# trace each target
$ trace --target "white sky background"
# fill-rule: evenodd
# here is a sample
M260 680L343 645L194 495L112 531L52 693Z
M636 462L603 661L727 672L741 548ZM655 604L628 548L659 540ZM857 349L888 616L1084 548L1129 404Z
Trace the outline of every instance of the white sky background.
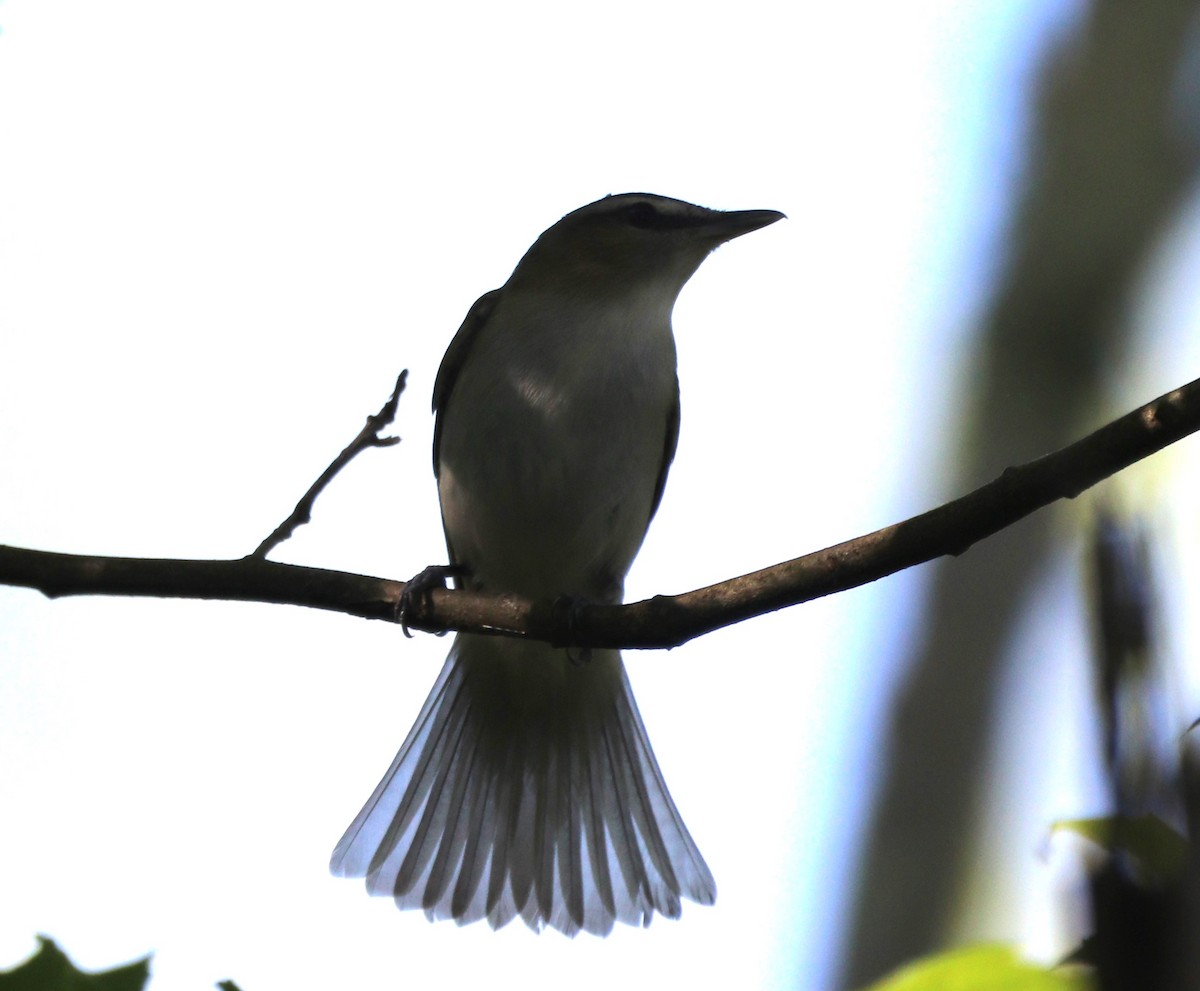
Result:
M664 502L626 589L631 598L698 587L862 533L924 506L937 489L928 465L963 371L962 342L991 264L985 252L1018 163L1021 86L1046 5L989 3L506 4L6 2L0 11L0 542L55 550L169 557L237 557L251 551L388 394L399 368L412 370L397 422L403 445L363 455L318 503L316 518L276 558L403 579L444 556L429 456L429 393L440 356L473 299L503 282L528 244L563 213L610 192L649 190L721 208L781 208L791 219L720 249L686 289L675 314L684 405L681 445ZM891 648L901 646L917 583L908 577L718 632L677 651L627 656L643 716L673 794L718 880L718 905L601 940L430 924L327 874L328 853L400 746L450 642L331 614L259 605L82 598L49 603L33 591L0 589L0 968L25 957L36 931L53 936L82 966L105 967L155 950L155 991L206 987L227 976L246 988L450 986L611 988L667 979L682 986L821 987L839 925L846 849L862 804L853 787L865 768ZM1167 373L1138 383L1145 399L1178 383Z

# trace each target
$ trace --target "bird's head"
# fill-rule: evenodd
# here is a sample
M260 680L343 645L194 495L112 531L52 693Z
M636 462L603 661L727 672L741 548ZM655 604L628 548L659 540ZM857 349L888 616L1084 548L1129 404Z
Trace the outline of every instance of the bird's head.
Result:
M656 194L627 193L605 197L568 214L541 235L514 271L513 281L542 284L554 288L564 287L580 291L610 292L652 283L675 296L712 250L722 243L780 220L785 215L773 210L717 211Z

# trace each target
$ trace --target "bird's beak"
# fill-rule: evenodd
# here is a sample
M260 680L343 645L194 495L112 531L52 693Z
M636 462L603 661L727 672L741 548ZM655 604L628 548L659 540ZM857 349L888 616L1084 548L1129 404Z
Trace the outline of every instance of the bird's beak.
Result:
M744 211L719 212L711 221L710 230L719 242L725 242L745 234L762 228L785 218L785 214L772 210L748 210Z

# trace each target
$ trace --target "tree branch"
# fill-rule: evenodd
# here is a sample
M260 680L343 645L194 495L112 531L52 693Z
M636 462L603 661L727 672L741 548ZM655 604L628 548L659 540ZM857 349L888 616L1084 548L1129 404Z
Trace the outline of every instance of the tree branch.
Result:
M1200 380L1196 380L1126 415L1061 450L1007 471L972 493L923 514L866 535L769 568L677 596L660 596L627 605L584 605L570 615L550 602L473 592L437 590L408 617L408 626L431 631L451 630L515 636L580 647L668 648L728 625L860 585L944 555L955 555L1058 499L1071 498L1113 474L1200 429ZM49 597L97 594L254 601L307 606L396 622L396 604L405 583L354 574L274 563L255 556L229 561L155 560L61 554L0 545L0 583L35 588Z

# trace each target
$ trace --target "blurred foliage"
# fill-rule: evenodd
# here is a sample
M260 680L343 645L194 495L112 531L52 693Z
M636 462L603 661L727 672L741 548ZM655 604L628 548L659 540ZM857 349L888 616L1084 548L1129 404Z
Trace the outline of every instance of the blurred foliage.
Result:
M1160 596L1151 557L1149 529L1137 519L1124 519L1105 506L1097 515L1091 554L1095 684L1104 740L1104 756L1114 814L1101 819L1077 820L1066 827L1099 844L1107 854L1091 873L1088 892L1094 933L1072 957L1094 965L1101 991L1170 991L1200 986L1200 863L1192 847L1200 826L1200 781L1190 733L1176 739L1169 731L1175 718L1170 698L1170 679L1156 646ZM1189 841L1168 823L1173 821L1186 823Z
M9 971L0 971L0 991L144 991L150 976L150 956L134 962L108 970L91 973L79 970L53 940L44 936L38 936L39 946L33 956ZM215 985L222 991L240 991L234 982L226 980Z
M0 972L0 991L142 991L150 977L149 957L110 970L92 973L80 971L50 938L39 936L39 947L33 956L10 971Z
M1099 856L1091 857L1085 897L1093 931L1059 968L1045 969L1021 961L1012 949L997 945L971 946L923 958L870 986L869 991L1006 991L1095 988L1099 991L1178 991L1200 987L1200 859L1194 855L1193 838L1200 834L1200 765L1192 728L1179 739L1171 728L1178 718L1169 696L1170 678L1157 649L1159 585L1154 569L1149 531L1142 521L1121 516L1105 505L1096 511L1087 565L1094 636L1093 664L1096 705L1102 732L1100 745L1114 814L1058 821L1050 831L1073 834L1096 846ZM1186 834L1172 823L1186 823Z
M1045 968L1022 961L1011 947L991 944L959 948L927 957L901 968L864 991L1089 991L1093 986L1086 974L1076 967Z
M1200 148L1188 128L1197 110L1192 95L1200 75L1196 46L1200 7L1195 0L1088 0L1045 48L1026 97L1031 112L1019 195L1006 225L990 301L975 330L973 367L959 398L961 432L938 457L951 495L1066 444L1084 424L1098 421L1114 386L1129 376L1128 346L1142 276L1194 190L1200 170ZM882 755L878 790L865 835L839 986L859 988L906 961L936 950L963 925L957 915L980 867L975 830L993 819L985 809L997 713L1004 712L1016 637L1076 534L1055 527L1054 515L1042 512L928 571L927 592L877 751ZM1112 687L1103 704L1118 718L1110 723L1109 752L1147 728L1167 729L1155 701L1141 691L1129 657L1148 648L1137 640L1139 586L1134 575L1123 606L1106 615L1129 635L1119 677L1111 663L1099 677ZM1166 799L1170 791L1155 780L1154 748L1126 748L1116 789ZM1173 808L1157 808L1152 800L1114 808L1120 815L1161 814L1166 821L1180 820L1177 789ZM991 872L988 886L1008 896L1011 873Z
M1076 834L1096 844L1107 852L1128 855L1137 863L1150 881L1164 883L1178 879L1185 870L1189 855L1188 839L1159 817L1148 813L1134 817L1115 816L1065 820L1053 824L1051 828L1054 832L1064 831Z

